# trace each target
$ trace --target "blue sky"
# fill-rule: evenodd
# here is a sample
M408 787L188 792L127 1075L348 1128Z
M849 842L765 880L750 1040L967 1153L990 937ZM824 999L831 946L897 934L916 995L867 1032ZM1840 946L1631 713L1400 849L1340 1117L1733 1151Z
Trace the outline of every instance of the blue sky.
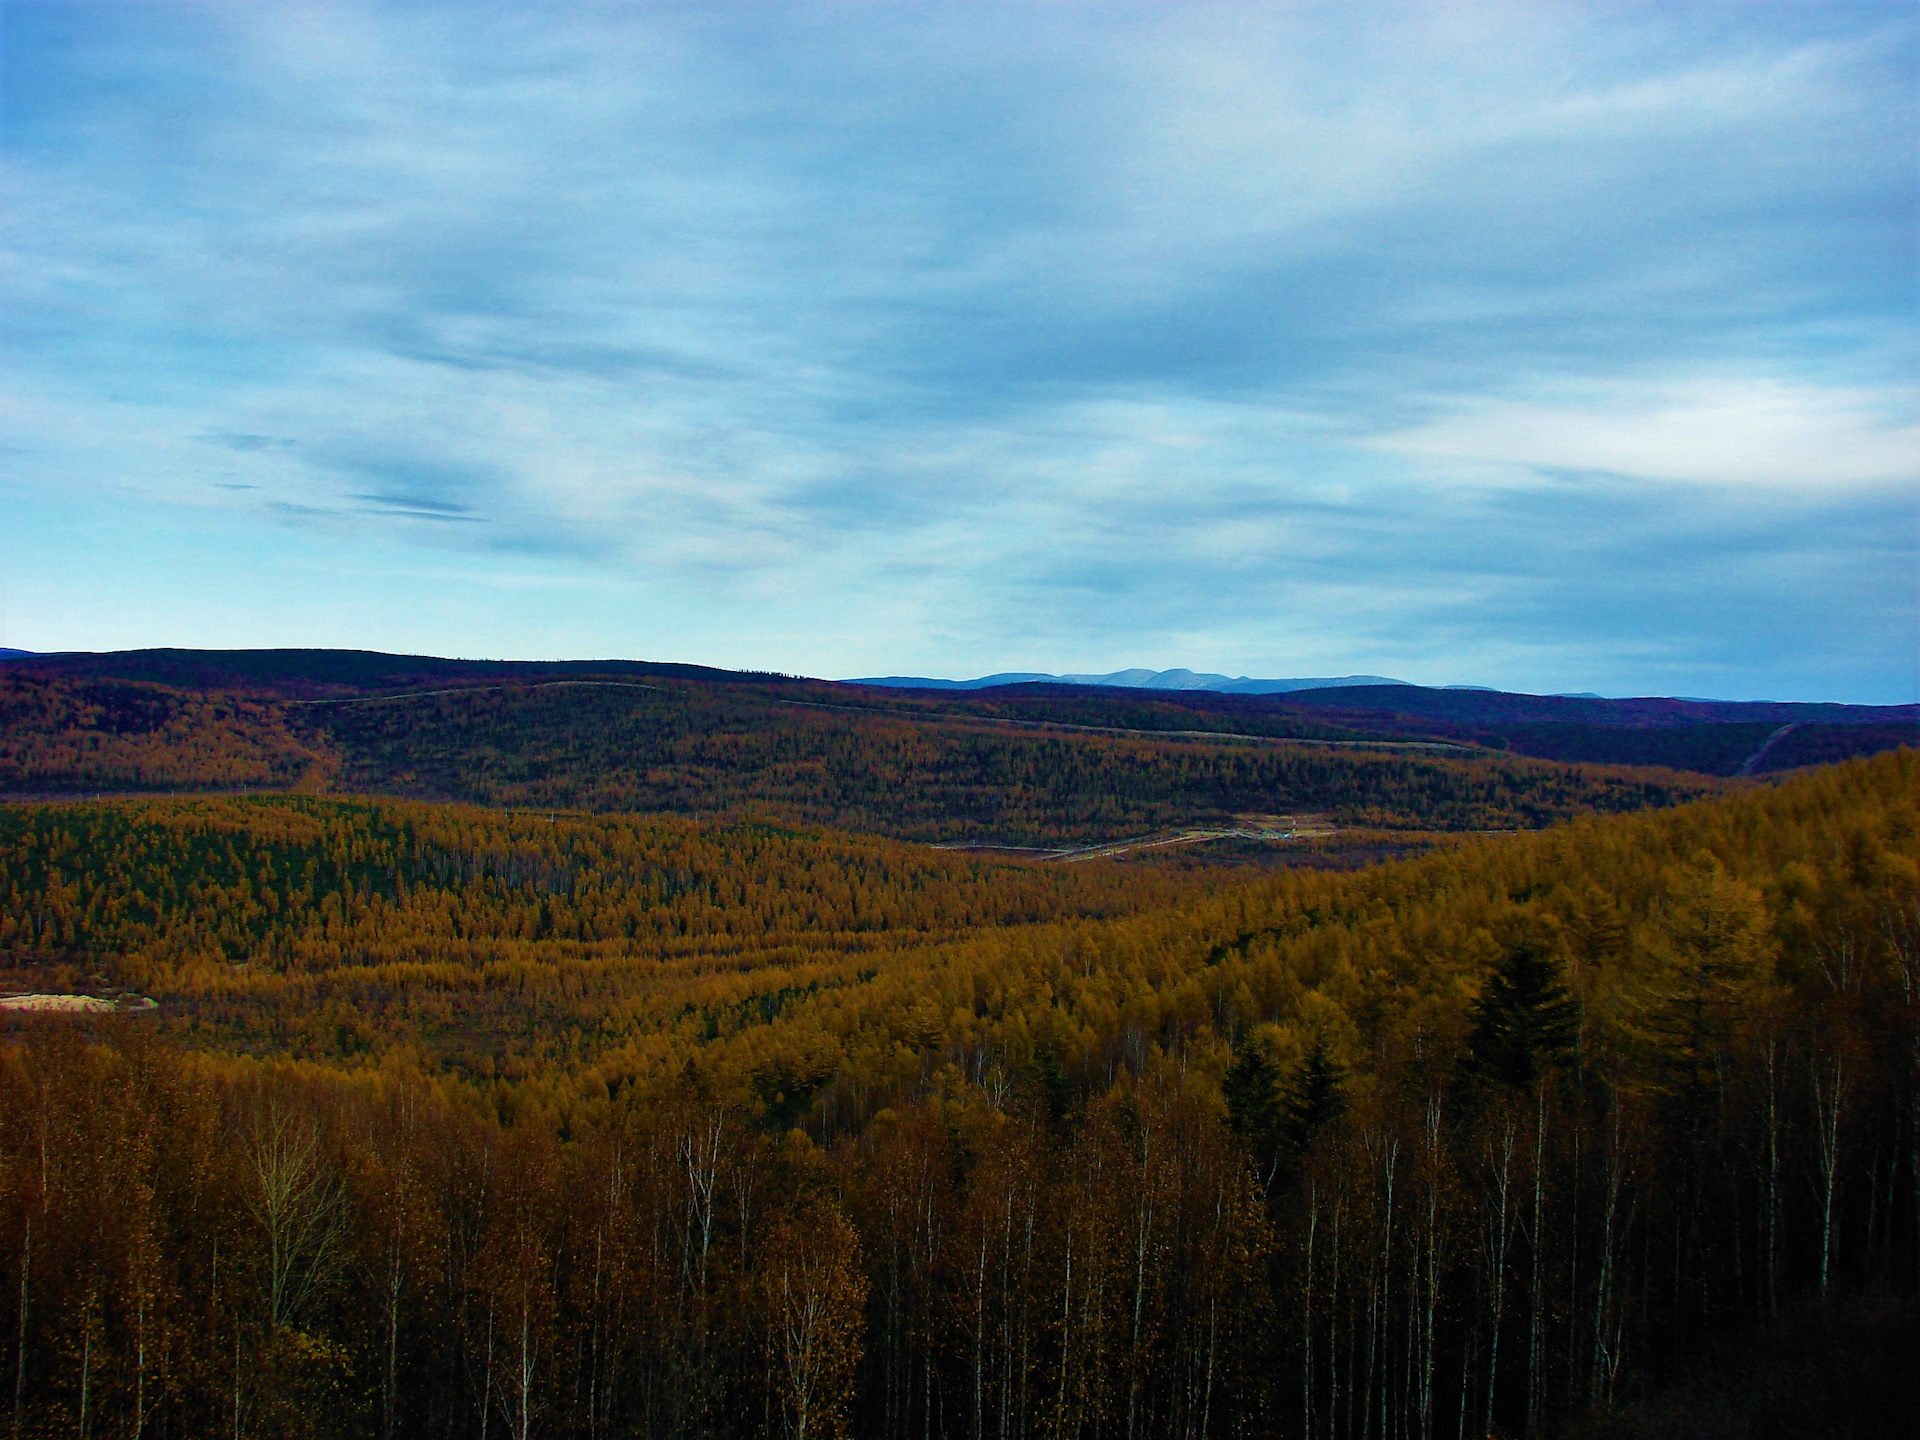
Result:
M0 292L0 643L34 649L299 644L490 656L633 656L835 675L1173 667L1276 676L1363 672L1528 689L1900 702L1920 699L1920 422L1915 409L1917 23L1911 5L553 4L64 3L5 3Z

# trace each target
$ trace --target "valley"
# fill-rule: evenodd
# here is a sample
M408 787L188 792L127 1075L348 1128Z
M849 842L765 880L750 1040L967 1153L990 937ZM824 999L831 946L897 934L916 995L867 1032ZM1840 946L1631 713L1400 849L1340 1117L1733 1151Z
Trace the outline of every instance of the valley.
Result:
M807 1384L844 1434L1072 1435L1657 1434L1734 1342L1812 1348L1827 1368L1765 1391L1778 1413L1842 1413L1861 1435L1900 1411L1889 1360L1915 1337L1920 1228L1920 750L1747 778L1520 756L1335 707L1312 736L1208 733L1152 698L982 694L864 704L813 681L659 673L439 683L416 664L402 689L298 695L315 677L8 674L0 832L0 1156L26 1434L72 1433L80 1414L138 1416L144 1433L358 1434L754 1435ZM775 1341L805 1324L808 1356Z

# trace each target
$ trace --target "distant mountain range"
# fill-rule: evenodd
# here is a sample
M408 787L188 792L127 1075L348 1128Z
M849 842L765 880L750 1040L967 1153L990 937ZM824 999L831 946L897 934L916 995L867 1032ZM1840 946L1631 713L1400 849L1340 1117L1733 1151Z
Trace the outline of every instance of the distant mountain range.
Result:
M879 687L948 690L973 690L1028 683L1043 683L1182 691L1204 691L1234 694L1273 694L1342 687L1412 684L1395 678L1367 675L1303 678L1268 678L1232 677L1180 668L1158 671L1137 668L1102 674L1054 674L1035 672L1004 672L968 680L894 676L862 678L840 682Z
M1417 687L1414 682L1374 675L1279 678L1232 677L1180 668L1157 671L1135 668L1103 674L1053 674L1038 672L1002 672L969 680L897 676L860 678L838 682L879 687L940 690L976 690L1030 683L1041 683L1253 695L1282 694L1314 690L1380 686ZM1450 685L1440 689L1500 693L1490 686ZM1578 692L1565 698L1598 699L1602 697L1592 692Z
M1920 744L1920 707L1521 694L1468 686L1426 687L1384 677L1233 678L1181 669L1056 676L1021 671L959 681L904 676L832 683L790 675L629 660L505 661L310 649L224 651L151 649L112 653L0 654L0 730L13 731L38 710L16 704L34 683L51 683L86 708L88 726L131 735L179 701L127 688L158 685L179 693L246 695L287 710L261 711L261 724L341 728L335 712L307 711L316 702L498 686L619 685L644 694L665 687L714 713L751 714L757 726L788 703L841 711L880 710L896 721L1018 727L1041 726L1183 736L1216 732L1229 737L1456 746L1564 762L1657 766L1718 776L1759 775Z

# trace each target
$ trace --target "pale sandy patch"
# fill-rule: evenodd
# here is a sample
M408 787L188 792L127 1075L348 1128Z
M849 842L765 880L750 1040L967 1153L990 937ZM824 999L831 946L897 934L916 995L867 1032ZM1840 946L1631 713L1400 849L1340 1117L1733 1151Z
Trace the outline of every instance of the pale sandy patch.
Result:
M88 996L76 995L59 995L27 994L0 997L0 1010L50 1011L61 1012L92 1012L113 1011L117 1008L112 1001Z

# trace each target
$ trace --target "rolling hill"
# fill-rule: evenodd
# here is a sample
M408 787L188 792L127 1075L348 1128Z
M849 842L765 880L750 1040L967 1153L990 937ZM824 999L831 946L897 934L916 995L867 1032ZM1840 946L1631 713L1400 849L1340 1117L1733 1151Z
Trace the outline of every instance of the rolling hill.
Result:
M1702 775L1524 757L1471 736L1372 712L1322 706L1280 710L1261 697L1192 697L1054 686L936 696L670 665L453 661L349 652L161 652L37 658L0 665L0 794L264 790L381 794L512 807L768 817L924 841L1013 845L1089 844L1185 828L1246 829L1240 816L1313 816L1342 828L1410 832L1535 828L1563 817L1671 804L1712 790Z

